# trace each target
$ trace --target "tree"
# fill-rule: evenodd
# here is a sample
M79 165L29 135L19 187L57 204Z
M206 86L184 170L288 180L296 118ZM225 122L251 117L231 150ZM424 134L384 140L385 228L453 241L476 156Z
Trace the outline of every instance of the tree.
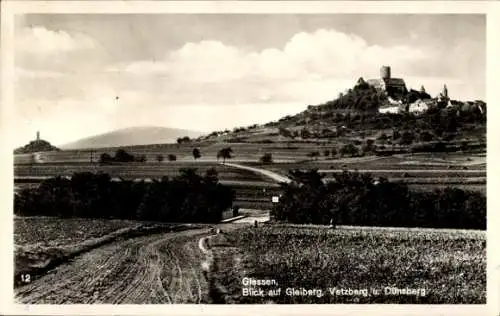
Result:
M325 151L324 149L324 155L325 157L329 157L330 156L330 152L327 148Z
M198 148L194 148L192 152L193 157L195 160L200 158L201 157L201 153L199 149Z
M135 158L137 159L134 159L138 162L146 162L147 160L146 156L145 155L141 155Z
M123 149L118 149L115 154L114 160L120 162L133 162L135 157L127 152Z
M159 154L156 156L156 160L159 162L162 162L164 159L163 155Z
M171 154L168 155L168 160L171 161L176 161L177 157L175 156L177 155Z
M422 131L419 136L420 140L420 141L427 142L432 141L433 139L433 135L428 131Z
M413 142L414 138L414 137L413 133L409 131L405 131L401 136L400 143L402 145L409 145Z
M398 130L393 129L395 130L393 130L393 135L392 139L395 140L399 139L401 136L401 135Z
M177 138L177 144L187 143L191 142L191 140L188 136L184 136L184 137Z
M107 164L112 162L114 160L112 156L106 153L102 153L100 156L99 162L103 164Z
M271 153L266 153L260 158L260 162L263 164L271 164L273 162L272 155Z
M315 152L311 152L307 154L307 156L313 159L315 159L320 156L320 152L318 151L313 151Z
M334 146L332 149L331 147L330 153L332 157L337 155L337 150Z
M354 145L352 144L345 144L340 150L341 155L345 155L354 156L358 154L359 152L358 148Z
M228 159L232 158L231 153L233 152L231 148L232 147L224 147L226 148L222 148L217 154L217 159L218 161L220 157L221 158L223 159L223 164L224 164L226 159Z

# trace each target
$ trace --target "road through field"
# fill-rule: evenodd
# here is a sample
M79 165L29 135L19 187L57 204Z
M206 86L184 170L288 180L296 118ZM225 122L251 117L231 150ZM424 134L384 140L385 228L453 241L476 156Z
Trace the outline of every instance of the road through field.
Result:
M289 183L293 181L289 178L269 170L254 167L248 166L232 163L225 163L226 166L228 166L240 169L251 171L255 173L260 174L277 182L282 183L280 182Z
M30 304L65 304L69 303L84 304L94 303L115 304L142 304L199 303L203 301L206 290L206 282L199 268L203 255L198 248L198 240L203 236L209 234L209 228L204 228L179 232L146 236L124 240L92 250L53 270L29 284L15 289L16 300L21 303Z

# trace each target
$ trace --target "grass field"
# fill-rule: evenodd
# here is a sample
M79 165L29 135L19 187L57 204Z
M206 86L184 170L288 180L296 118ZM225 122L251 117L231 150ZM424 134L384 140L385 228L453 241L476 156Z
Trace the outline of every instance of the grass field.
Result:
M471 231L400 229L360 229L356 228L331 230L323 227L283 225L272 224L256 228L249 228L231 233L227 237L229 247L220 247L216 250L220 253L238 253L238 258L232 261L233 267L229 269L239 273L213 275L221 283L231 285L234 299L240 303L261 303L269 301L276 303L381 303L452 304L460 303L473 304L484 304L486 300L486 232ZM281 295L261 297L243 296L243 288L242 281L244 277L262 280L276 280L277 286L261 286L264 291L281 288ZM421 289L425 290L424 296L414 295L391 295L383 293L386 287ZM286 295L286 288L300 288L321 290L321 295L297 296ZM331 295L328 288L362 290L356 295ZM373 294L374 289L381 291L378 295ZM365 288L368 292L364 295ZM239 251L235 252L235 246Z
M121 177L126 179L145 178L160 178L164 176L172 177L180 175L180 168L196 168L198 173L202 175L209 169L213 168L218 172L219 180L238 181L268 181L267 179L248 171L232 168L215 163L191 162L190 163L164 162L165 163L147 164L102 165L97 164L85 163L74 164L68 163L53 163L26 165L14 165L14 177L45 176L69 176L76 172L96 172L100 171L108 174L112 177Z
M64 219L36 217L16 218L14 230L16 234L15 279L15 298L18 303L29 304L62 304L66 303L87 304L94 303L121 304L198 303L206 301L206 285L199 266L202 259L197 245L199 239L209 233L210 227L206 225L184 224L169 224L127 221L80 219ZM55 246L47 247L37 245L44 240ZM23 281L21 275L30 275L29 282Z
M79 243L91 238L100 237L123 228L134 227L138 225L137 221L119 220L87 219L74 218L70 219L65 219L49 217L24 217L16 216L14 219L14 241L15 245L24 246L39 244L50 246L58 246Z

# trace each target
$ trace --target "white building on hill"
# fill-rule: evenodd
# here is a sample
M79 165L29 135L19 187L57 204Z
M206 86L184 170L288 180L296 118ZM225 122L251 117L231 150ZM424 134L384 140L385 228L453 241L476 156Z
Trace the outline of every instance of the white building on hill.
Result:
M389 104L381 106L380 106L378 111L380 112L378 113L392 113L394 114L401 113L401 106L397 104Z
M417 115L425 113L435 102L436 101L430 100L420 100L420 99L416 101L409 105L408 111L411 113L417 114Z

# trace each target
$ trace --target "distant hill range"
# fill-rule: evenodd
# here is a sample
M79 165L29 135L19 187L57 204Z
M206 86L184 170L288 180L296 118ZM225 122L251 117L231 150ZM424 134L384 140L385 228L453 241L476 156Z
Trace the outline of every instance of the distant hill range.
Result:
M187 137L193 138L201 136L203 133L195 131L163 127L145 126L133 127L121 129L106 133L85 138L59 146L63 149L105 148L112 147L130 146L156 144L175 143L178 138Z

